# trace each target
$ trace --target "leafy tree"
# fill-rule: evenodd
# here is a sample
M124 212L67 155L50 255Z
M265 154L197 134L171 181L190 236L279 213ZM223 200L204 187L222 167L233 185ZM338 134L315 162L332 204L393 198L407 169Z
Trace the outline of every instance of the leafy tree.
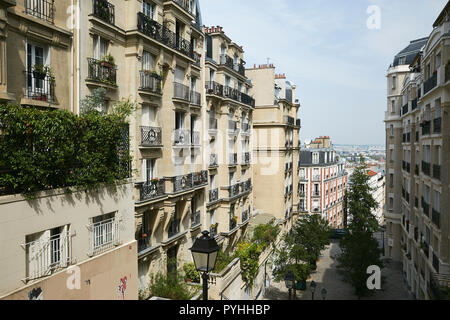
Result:
M85 98L81 100L81 115L84 115L91 112L97 112L103 115L105 111L103 107L105 103L105 100L107 92L105 88L98 88L94 90L93 90L91 95L86 96Z
M377 208L378 206L371 193L373 191L369 185L369 177L366 170L366 166L363 161L355 170L352 175L347 196L348 215L349 217L348 231L340 243L342 251L342 253L338 259L339 267L344 275L344 280L352 285L355 290L355 294L360 298L371 293L366 284L368 276L367 272L367 268L372 265L383 266L380 257L381 251L378 247L378 242L373 237L373 232L378 231L378 224L376 218L372 214L372 210Z
M253 232L252 241L262 245L266 248L275 242L280 232L280 228L279 226L274 224L274 220L269 223L256 226Z
M159 297L168 299L177 300L189 300L194 297L197 292L197 289L186 284L182 275L177 271L177 272L169 274L165 276L159 273L154 276L152 276L149 291L151 296Z

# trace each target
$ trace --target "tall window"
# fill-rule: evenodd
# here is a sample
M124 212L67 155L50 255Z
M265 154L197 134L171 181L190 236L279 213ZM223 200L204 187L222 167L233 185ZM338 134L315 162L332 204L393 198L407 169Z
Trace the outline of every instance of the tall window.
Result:
M143 13L148 17L152 19L154 19L155 7L153 4L146 0L144 0L143 3Z
M156 159L144 159L143 162L143 177L144 181L150 181L155 178L156 178Z
M154 65L154 61L153 56L150 52L146 51L143 51L142 60L142 70L153 70Z
M182 112L176 112L175 115L175 128L176 130L185 128L184 127L184 113Z
M108 49L108 41L97 35L94 35L93 40L93 55L94 59L100 60L101 59L105 56L107 55Z

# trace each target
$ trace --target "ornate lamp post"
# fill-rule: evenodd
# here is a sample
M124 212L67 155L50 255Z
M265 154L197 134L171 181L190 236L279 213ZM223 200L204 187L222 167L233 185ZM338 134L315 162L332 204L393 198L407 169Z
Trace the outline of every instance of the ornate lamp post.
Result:
M323 300L326 300L327 291L324 287L321 292L321 293Z
M317 286L315 282L313 280L310 285L310 289L312 294L312 300L314 300L314 295L316 287Z
M291 300L291 290L294 286L295 278L294 273L293 275L292 271L288 271L285 276L284 281L285 279L285 284L288 289L289 295L289 300Z
M215 239L210 237L208 231L203 231L201 237L196 239L191 249L190 248L197 271L202 272L203 286L203 300L208 300L208 284L209 274L215 267L216 262L218 253L220 249Z

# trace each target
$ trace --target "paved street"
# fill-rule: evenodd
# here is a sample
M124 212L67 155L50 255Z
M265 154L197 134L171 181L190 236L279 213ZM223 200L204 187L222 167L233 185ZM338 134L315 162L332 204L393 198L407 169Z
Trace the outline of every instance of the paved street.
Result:
M348 284L342 281L342 276L337 273L337 262L335 258L341 251L338 242L333 242L324 251L317 265L317 269L307 281L308 291L297 291L297 299L302 300L309 300L312 298L309 289L309 285L312 280L316 281L317 286L315 295L315 299L322 299L320 293L324 287L327 289L327 300L357 300L357 296L355 296L352 287ZM408 294L406 289L403 283L400 264L391 262L386 262L385 267L382 271L382 289L376 292L373 296L362 299L373 300L407 300L412 299ZM283 300L288 299L288 292L283 281L280 283L272 283L271 287L267 289L264 298L266 300Z

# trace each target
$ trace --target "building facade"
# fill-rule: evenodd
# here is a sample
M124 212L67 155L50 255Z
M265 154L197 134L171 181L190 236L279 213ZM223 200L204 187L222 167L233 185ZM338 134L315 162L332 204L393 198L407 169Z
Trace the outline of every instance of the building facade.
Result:
M379 206L371 212L376 218L380 226L384 226L385 224L384 212L385 200L385 177L384 172L380 171L376 172L376 171L369 170L368 174L370 178L369 181L369 185L372 189L372 195L375 201Z
M331 227L337 229L343 229L345 224L344 215L344 197L348 184L348 175L344 167L344 163L340 161L333 148L329 137L320 137L309 144L306 149L300 152L298 193L299 197L299 211L310 214L320 214L323 219L327 220Z

